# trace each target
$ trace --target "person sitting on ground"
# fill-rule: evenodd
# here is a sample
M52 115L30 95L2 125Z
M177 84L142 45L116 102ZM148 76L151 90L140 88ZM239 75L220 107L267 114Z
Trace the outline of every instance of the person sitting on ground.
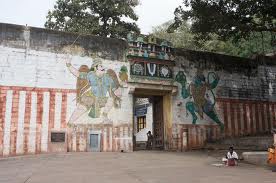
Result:
M222 160L226 165L227 166L236 166L238 165L237 160L238 162L238 156L236 152L235 152L233 147L230 147L228 153L227 153L225 158L222 159Z
M152 149L153 143L153 134L152 136L151 131L148 131L147 136L148 140L147 141L147 149Z

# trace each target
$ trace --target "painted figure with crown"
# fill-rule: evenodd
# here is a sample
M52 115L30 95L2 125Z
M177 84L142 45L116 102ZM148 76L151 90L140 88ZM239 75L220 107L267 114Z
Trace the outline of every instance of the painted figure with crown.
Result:
M77 81L77 107L73 113L69 121L69 124L83 123L88 124L86 123L108 122L112 121L108 117L108 112L112 109L113 105L116 108L120 107L121 99L121 90L119 82L116 74L113 70L104 68L100 59L95 59L90 69L87 65L83 65L78 69L74 68L70 62L70 60L66 61L66 65L71 73L78 78Z

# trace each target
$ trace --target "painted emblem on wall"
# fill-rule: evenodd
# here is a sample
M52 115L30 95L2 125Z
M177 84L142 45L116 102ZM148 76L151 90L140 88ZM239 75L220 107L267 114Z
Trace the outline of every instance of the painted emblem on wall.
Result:
M213 90L217 87L219 80L219 78L216 73L212 72L209 72L206 78L201 70L198 70L195 77L193 79L191 83L189 85L187 82L186 76L183 71L179 71L175 79L181 86L181 96L185 99L189 99L186 103L186 109L192 116L193 120L192 124L196 124L196 123L198 119L198 115L202 120L203 118L203 114L205 114L220 126L222 131L224 129L224 125L220 120L217 115L215 110L215 106L216 98ZM211 93L210 97L210 94L207 93Z
M70 118L69 123L87 123L91 122L91 119L103 119L101 120L95 120L93 121L105 122L112 121L108 117L108 112L113 108L111 107L119 108L121 104L121 87L119 81L115 72L111 69L106 69L102 64L101 60L94 60L90 69L87 65L83 65L78 69L73 67L70 62L66 64L69 70L73 75L77 77L77 97L76 99L77 103L77 107ZM121 69L121 79L127 80L127 76L125 74L125 69Z
M163 78L170 78L171 76L171 71L168 66L164 65L163 65L161 66L160 67L160 76Z
M156 64L148 63L147 62L147 67L149 76L154 77L152 76L156 76L157 65Z
M141 63L134 63L132 66L132 71L134 75L144 75L144 65Z

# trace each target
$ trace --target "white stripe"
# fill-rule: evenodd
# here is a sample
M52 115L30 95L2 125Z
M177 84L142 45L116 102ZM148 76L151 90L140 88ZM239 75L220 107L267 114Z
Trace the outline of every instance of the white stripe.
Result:
M113 148L112 143L113 145L113 141L112 138L113 140L112 134L113 136L112 131L112 127L110 127L109 130L109 150L112 151L112 146Z
M50 96L49 92L45 92L43 98L43 106L42 123L42 128L41 133L42 131L41 142L41 151L43 152L47 152L48 148L48 134L49 118L49 106Z
M16 154L23 154L24 150L24 143L23 145L24 137L24 125L25 111L25 107L26 91L20 91L19 96L19 101L18 124L17 134L16 147Z
M66 111L67 109L66 116L66 123L68 122L76 107L76 94L70 93L68 93L67 96L67 107Z
M3 155L9 155L10 151L10 133L11 123L12 107L13 91L8 89L6 99L6 104L5 119L4 124L5 122L4 128L4 132L3 151Z
M28 152L31 153L35 153L36 141L36 131L37 109L37 93L33 92L32 93L31 100L32 98L31 105L31 109L30 124L28 144Z
M55 114L54 125L54 129L56 130L60 130L61 126L61 115L62 99L62 93L57 93L55 97Z

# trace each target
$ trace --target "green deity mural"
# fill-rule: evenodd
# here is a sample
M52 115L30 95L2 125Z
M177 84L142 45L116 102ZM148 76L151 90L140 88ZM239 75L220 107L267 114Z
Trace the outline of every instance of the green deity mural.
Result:
M213 91L217 86L219 81L219 78L216 73L212 72L208 72L207 80L201 70L198 70L195 77L193 79L191 83L189 85L187 82L186 76L183 71L179 71L175 79L176 82L180 83L181 87L181 96L185 99L189 99L186 103L186 110L191 114L193 119L192 124L196 124L199 115L200 118L203 119L203 114L205 114L220 126L221 130L224 130L224 125L219 119L216 113L215 108L216 97ZM213 96L208 95L208 90L212 95ZM213 103L212 101L210 97L214 97L213 98Z

